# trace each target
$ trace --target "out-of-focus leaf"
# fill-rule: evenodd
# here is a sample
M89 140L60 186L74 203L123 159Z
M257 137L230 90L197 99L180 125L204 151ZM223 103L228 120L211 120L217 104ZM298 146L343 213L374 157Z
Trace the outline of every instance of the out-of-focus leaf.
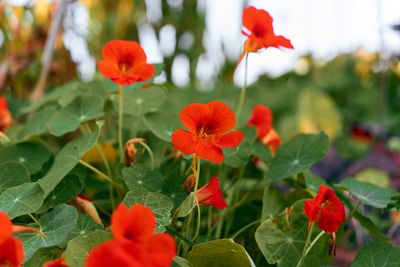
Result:
M31 175L36 173L40 171L45 163L49 161L51 156L50 152L42 145L40 143L32 142L25 142L5 147L0 149L0 162L4 163L12 161L14 162L18 162L24 165L28 170Z
M25 122L24 126L21 131L20 131L18 136L20 140L24 140L29 138L30 137L44 134L44 133L48 132L47 123L49 122L49 118L51 118L57 110L59 108L55 105L48 105L41 109L30 119Z
M271 166L269 170L266 174L267 181L271 182L278 181L304 171L308 169L313 164L318 162L325 157L329 148L329 141L327 136L322 132L318 134L300 134L292 140L280 146L276 154L271 163Z
M187 258L189 262L192 267L216 266L223 267L250 267L252 266L248 256L244 248L240 245L236 243L232 240L226 239L221 239L194 245Z
M65 256L67 264L68 264L72 267L83 267L86 258L88 254L91 249L112 238L112 233L100 230L95 231L90 233L86 235L82 235L75 238L69 241L66 249L63 255Z
M0 164L0 193L7 189L11 187L20 185L24 183L27 183L31 181L29 173L26 167L20 163L18 162L6 162Z
M400 265L400 248L393 245L389 243L379 242L373 242L364 246L358 253L356 257L350 267L363 267L367 266L374 267L396 267Z
M286 205L286 201L284 197L279 191L274 188L270 187L267 187L264 192L263 202L262 215L262 219L264 220L268 219L272 219L279 214L285 209Z
M145 89L138 89L131 92L129 91L124 92L124 113L136 116L141 116L149 112L153 112L157 110L166 99L166 93L163 89L156 87Z
M6 212L11 219L16 217L34 212L39 209L43 202L44 198L44 192L38 184L34 182L26 183L17 186L9 188L0 194L0 210Z
M180 124L179 117L175 114L171 114L162 112L156 112L158 113L148 114L146 115L143 120L146 125L151 131L152 133L161 139L167 142L171 142L171 138L173 131L181 127L181 122Z
M323 130L332 140L342 131L342 120L341 115L333 100L322 91L318 90L305 89L300 92L299 99L298 114L297 112L299 131L306 133L317 133Z
M61 244L67 240L71 232L74 228L76 224L78 218L78 214L75 208L71 206L65 204L61 204L53 209L50 213L42 216L39 221L41 227L41 231L46 237L41 236L35 233L21 233L16 236L22 240L24 247L26 261L30 259L30 258L38 249L43 248L55 246Z
M362 182L366 182L379 186L384 187L388 187L390 182L390 176L386 173L377 169L371 168L367 168L360 172L355 176L356 179Z
M61 255L61 251L59 248L55 247L50 247L48 248L42 248L37 251L36 252L30 259L30 260L24 263L24 267L34 267L43 266L44 263L51 261L60 257Z
M104 114L103 110L104 102L100 97L93 95L83 95L78 97L65 107L56 112L50 119L47 125L50 133L56 136L61 136L65 134L73 131L77 129L81 123L95 119L99 118Z
M129 190L143 190L153 192L157 192L161 191L163 183L163 178L158 170L153 170L146 165L138 165L134 165L123 169L122 172L123 179Z
M347 178L338 184L334 185L339 188L343 188L346 190L350 191L352 195L353 195L359 199L361 203L372 206L378 208L384 208L390 203L392 197L400 194L394 190L389 188L380 187L373 184L368 183L359 181L353 178Z
M96 130L91 133L76 140L72 141L65 146L63 148L55 158L52 166L46 175L38 181L39 184L42 188L45 193L46 198L51 192L74 167L78 164L80 159L86 151L88 151L91 147L95 145L99 137L100 131L100 125Z
M193 209L196 205L195 196L194 198L194 194L192 191L182 203L179 207L178 217L185 217L190 214Z

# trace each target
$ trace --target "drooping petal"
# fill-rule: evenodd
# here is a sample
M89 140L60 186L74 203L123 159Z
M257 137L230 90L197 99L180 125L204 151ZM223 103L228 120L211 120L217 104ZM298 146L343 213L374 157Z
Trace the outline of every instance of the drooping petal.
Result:
M86 259L85 264L86 267L108 267L115 266L128 267L149 266L146 264L147 258L146 251L138 245L134 243L121 242L114 240L110 240L96 247L90 251Z
M7 215L7 214L2 211L0 211L0 243L4 240L8 238L12 235L12 230L13 226L12 222L8 216Z
M223 209L227 207L227 205L222 195L222 193L219 187L219 182L218 178L215 176L213 177L212 177L209 183L199 189L196 194L197 200L198 200L200 205L209 205L213 206L218 209Z
M290 40L286 38L283 36L271 36L264 41L264 47L265 47L269 46L278 48L282 47L290 49L292 49L294 48Z
M136 204L129 208L124 205L125 204L120 204L116 210L113 214L111 220L111 229L116 240L120 240L122 241L127 240L138 243L144 243L148 238L152 236L156 227L156 220L154 215L151 209L147 207L140 204Z
M251 117L246 124L250 125L255 126L257 130L258 139L262 140L262 139L272 128L273 122L273 118L272 113L268 107L260 104L258 104L253 108Z
M207 125L211 131L210 130L209 134L215 133L213 134L222 134L234 128L236 121L235 115L233 111L224 103L220 101L212 101L205 105L209 114Z
M176 149L181 151L185 154L191 154L195 152L195 143L193 139L193 135L187 131L185 130L179 129L175 131L174 131L172 135L172 143Z
M234 130L236 131L232 131L225 134L220 138L217 144L218 147L224 148L228 148L238 146L241 142L243 140L244 136L242 132L238 130Z
M199 126L200 128L206 121L207 123L208 116L208 112L206 107L204 104L194 103L195 104L190 104L181 110L180 115L180 119L183 125L193 133L197 131Z
M18 238L11 236L10 236L4 240L0 243L0 265L1 267L3 263L6 266L18 267L21 266L24 261L24 249L22 243Z
M304 213L307 215L308 219L309 222L313 222L316 221L319 211L319 205L316 205L315 201L313 200L306 200L304 204Z
M198 157L204 159L211 161L218 164L220 163L224 160L224 156L222 152L221 148L214 146L207 146L201 143L200 143L196 145L195 152Z
M176 255L177 251L175 240L169 235L164 233L160 233L150 237L146 245L148 256L149 266L154 267L164 267L171 266L173 259Z

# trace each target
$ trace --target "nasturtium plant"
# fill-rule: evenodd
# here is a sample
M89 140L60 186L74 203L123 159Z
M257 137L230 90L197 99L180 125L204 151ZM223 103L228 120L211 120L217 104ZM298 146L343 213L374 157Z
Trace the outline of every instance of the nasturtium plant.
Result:
M393 60L391 68L377 67L372 55L363 52L341 57L321 65L310 57L303 57L295 71L276 78L251 75L254 53L281 48L279 53L292 53L298 42L274 30L272 16L265 10L250 6L244 9L242 16L243 47L234 64L216 65L208 72L215 80L209 83L198 82L193 79L204 71L200 65L209 60L200 50L202 39L195 31L204 27L192 1L183 1L180 8L164 0L160 21L153 25L161 41L163 28L174 27L179 42L162 64L151 65L154 58L150 50L132 39L142 38L147 25L141 24L138 35L126 17L143 20L144 5L136 2L134 16L128 13L132 4L117 5L124 26L109 23L109 10L119 1L109 1L106 11L90 32L97 72L89 82L82 73L82 80L72 78L70 63L43 62L43 72L39 74L37 64L24 74L29 80L27 89L34 88L31 94L12 79L16 74L6 66L25 66L14 62L1 64L0 85L10 80L0 98L0 266L55 267L168 267L201 267L205 266L232 267L275 266L284 267L355 266L400 266L400 197L398 180L400 157L397 141L400 129L398 91L400 80L399 63ZM53 60L61 60L65 55L58 50L60 45L70 46L66 39L57 39L58 26L70 27L71 21L56 21L73 12L71 8L80 4L62 0L55 10L54 23L46 47L45 59L56 49ZM21 44L17 36L12 39L14 27L0 27L5 39L0 47L14 46L4 61L20 59L12 53L25 46L29 54L38 54L36 46L44 41L28 41L35 49ZM389 97L391 111L376 107L377 95ZM180 87L175 70L189 79L189 85ZM238 89L231 77L243 74L243 84ZM14 12L7 5L4 10L0 8L0 20ZM188 73L179 63L177 56L188 59ZM185 22L193 16L197 22L188 28ZM95 63L91 58L84 61L89 67ZM27 10L30 19L38 9ZM97 1L92 10L106 5ZM32 86L33 77L38 79L37 86ZM383 77L390 77L390 82L382 83ZM387 91L378 91L383 83ZM71 52L73 60L81 59ZM383 121L374 124L376 117ZM116 32L120 39L113 39Z

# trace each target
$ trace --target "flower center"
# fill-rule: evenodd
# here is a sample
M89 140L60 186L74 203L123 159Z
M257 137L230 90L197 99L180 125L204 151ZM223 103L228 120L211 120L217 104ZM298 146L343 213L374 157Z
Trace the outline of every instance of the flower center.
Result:
M213 134L211 130L205 125L203 125L197 133L197 139L200 140L204 141L209 144L214 144L217 138L215 134Z
M127 62L122 62L118 64L120 71L124 73L129 71L131 68L131 64Z

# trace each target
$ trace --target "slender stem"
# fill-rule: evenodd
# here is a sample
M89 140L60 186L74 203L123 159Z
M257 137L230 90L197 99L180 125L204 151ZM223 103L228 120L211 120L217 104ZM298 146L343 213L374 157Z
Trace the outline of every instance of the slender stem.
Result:
M239 100L238 105L236 112L236 118L239 119L240 115L241 112L245 101L247 85L247 81L248 63L248 53L246 53L245 58L245 71L244 84L242 88L241 88Z
M120 160L123 165L125 159L124 158L123 139L123 133L122 135L123 129L123 88L120 84L118 87L119 107L118 116L118 136L119 152Z
M185 237L171 228L170 227L166 227L166 232L167 232L177 237L183 241L187 244L191 246L195 245L195 243L189 240Z
M0 139L4 140L5 143L10 143L11 141L9 137L7 135L0 131Z
M347 220L345 221L348 221L352 218L354 214L358 209L360 206L361 202L358 200L356 204L353 208L348 216L347 215Z
M196 176L196 180L194 189L194 193L197 209L198 216L197 217L197 226L195 234L193 238L193 241L196 240L200 230L201 218L201 212L199 202L197 198L197 192L199 180L200 172L200 166L201 162L200 159L201 158L197 159L197 166L194 166ZM196 157L194 153L193 158L193 164L196 164Z
M155 167L155 162L154 155L151 149L146 143L142 142L138 142L138 144L142 145L149 154L151 161L151 165L153 170Z
M41 229L41 224L40 223L33 215L29 213L28 215Z
M315 223L313 222L312 222L310 227L308 233L306 240L301 257L299 261L296 266L297 267L301 267L303 264L306 254L307 248L311 238Z
M96 142L95 146L102 160L107 172L107 175L110 176L112 175L111 169L109 164L106 158L102 149L98 143ZM83 127L80 129L86 131L88 133L92 132L91 131L90 127L86 124L83 124Z
M255 225L260 223L261 221L261 219L259 219L245 226L236 232L232 237L232 239L234 239L249 228L250 228Z
M324 231L321 231L316 238L315 238L307 249L305 253L304 258L308 255L308 254L318 241L325 233Z
M122 187L118 184L111 178L93 166L86 162L82 160L79 160L79 164L80 162L81 164L94 172L105 181L111 184L120 189L122 189Z

